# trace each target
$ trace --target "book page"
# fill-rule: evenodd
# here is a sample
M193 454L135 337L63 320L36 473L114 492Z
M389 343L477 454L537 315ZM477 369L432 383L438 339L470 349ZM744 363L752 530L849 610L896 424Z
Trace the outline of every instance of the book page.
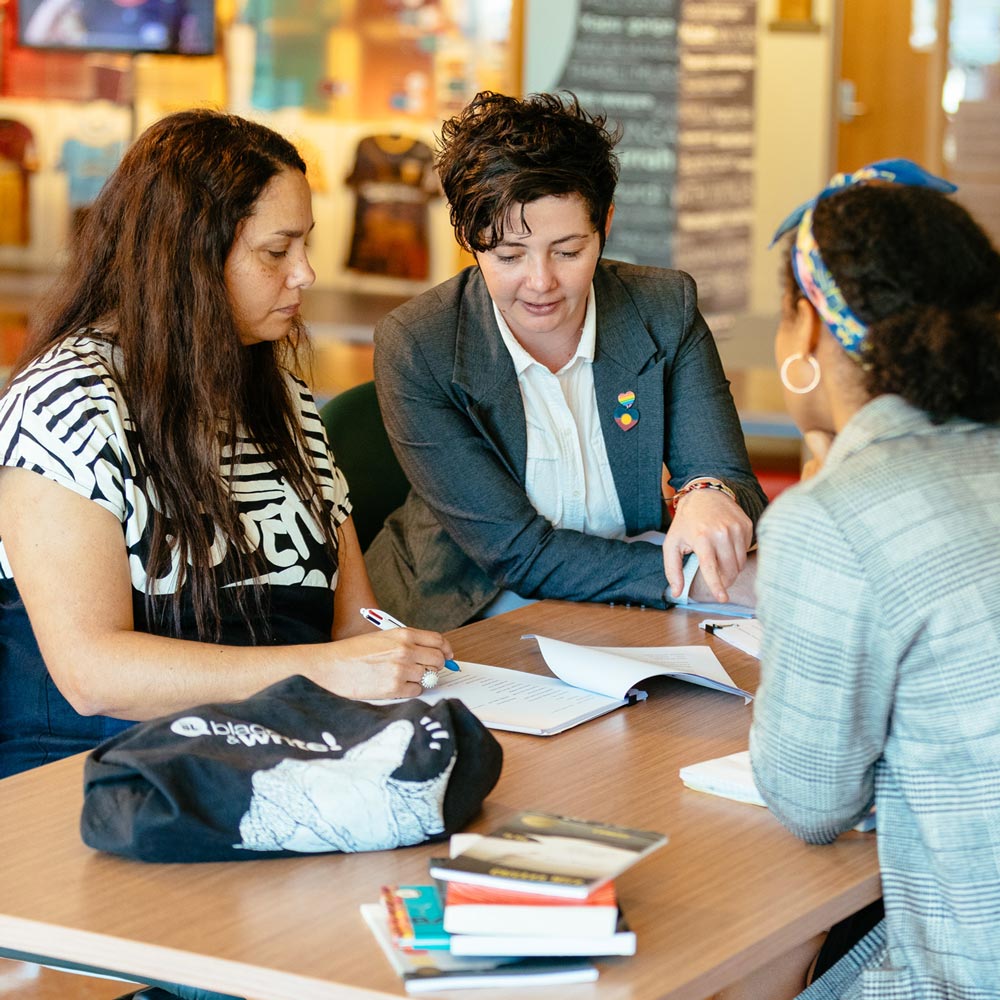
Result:
M440 671L438 686L420 694L421 699L431 704L448 697L459 698L487 727L543 735L559 731L625 704L625 700L572 686L555 677L547 677L520 671L459 660L460 672Z
M622 699L629 690L641 681L652 676L666 676L740 695L748 702L753 696L736 686L712 650L706 646L620 647L584 646L535 635L536 640L549 668L569 684Z

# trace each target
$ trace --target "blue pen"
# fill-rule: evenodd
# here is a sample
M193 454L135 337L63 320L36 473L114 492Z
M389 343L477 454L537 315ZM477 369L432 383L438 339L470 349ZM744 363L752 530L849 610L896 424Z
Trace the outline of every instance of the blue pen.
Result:
M388 613L378 609L361 608L360 613L363 618L381 630L407 627ZM451 659L446 659L443 666L452 671L459 671L460 667L457 662Z

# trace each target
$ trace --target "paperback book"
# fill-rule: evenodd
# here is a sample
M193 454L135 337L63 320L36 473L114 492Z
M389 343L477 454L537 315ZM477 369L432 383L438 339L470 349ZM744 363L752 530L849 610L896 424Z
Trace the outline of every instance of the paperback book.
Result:
M452 934L571 936L598 937L614 934L619 912L614 884L608 881L586 897L580 900L540 893L530 893L467 883L453 881L446 883L443 913L443 929Z
M479 957L458 956L444 951L406 951L395 947L385 907L381 902L361 905L361 913L390 964L400 977L408 994L419 994L451 989L497 987L524 987L592 982L598 978L598 970L589 958L499 956Z
M500 827L472 842L467 848L449 858L432 860L429 874L436 879L483 885L528 893L539 893L581 900L668 840L662 833L626 828L539 812L520 812Z
M682 767L679 773L684 784L694 790L764 807L768 806L754 783L749 751L745 750ZM873 831L876 826L874 807L853 829L862 832Z
M725 641L729 644L759 659L762 640L762 631L759 619L751 618L747 620L713 619L707 619L700 622L699 627L709 633Z
M526 906L501 904L500 908L519 914L530 908L529 919L508 918L505 922L493 919L477 920L459 906L457 924L463 931L446 930L449 911L456 913L449 901L442 907L438 886L433 885L383 886L381 896L393 945L404 951L448 951L456 955L479 956L585 956L632 955L636 948L636 936L615 904L613 884L607 883L586 900L580 902L536 894L512 893L452 882L447 887L446 901L455 893L469 893L478 900L513 897L531 902ZM578 910L602 915L605 909L610 909L610 920L577 925L565 919L566 914ZM488 909L489 904L472 903L476 909ZM597 897L593 906L588 902ZM493 927L485 933L483 927Z
M593 957L625 955L634 955L636 950L636 936L627 923L620 911L612 933L600 936L584 935L574 935L564 932L556 925L557 933L535 934L452 934L450 940L450 952L454 955L498 956L502 955L529 956L584 956Z

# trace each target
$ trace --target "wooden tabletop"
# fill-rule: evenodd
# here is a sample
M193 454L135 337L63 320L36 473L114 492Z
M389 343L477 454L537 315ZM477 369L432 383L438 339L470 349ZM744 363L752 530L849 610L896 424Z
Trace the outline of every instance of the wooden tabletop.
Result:
M646 683L649 698L551 738L499 733L505 754L502 778L470 830L487 831L519 809L531 808L666 832L670 841L617 880L623 910L638 936L637 955L601 960L597 983L558 988L559 1000L702 1000L881 895L873 836L849 833L832 846L808 846L789 835L765 809L697 793L683 787L677 772L684 765L746 748L751 709L738 697L663 678ZM427 860L442 849L437 844L386 852L197 865L150 865L100 854L84 846L77 831L82 801L82 758L74 758L0 781L0 947L119 970L135 977L187 983L260 1000L340 1000L405 995L358 912L360 903L375 901L384 882L419 883L427 880ZM520 638L527 633L598 645L710 644L740 687L755 689L758 662L697 628L698 613L544 602L450 633L457 658L548 673L533 641ZM552 988L516 991L525 1000L553 997ZM481 1000L509 996L511 991L483 990Z

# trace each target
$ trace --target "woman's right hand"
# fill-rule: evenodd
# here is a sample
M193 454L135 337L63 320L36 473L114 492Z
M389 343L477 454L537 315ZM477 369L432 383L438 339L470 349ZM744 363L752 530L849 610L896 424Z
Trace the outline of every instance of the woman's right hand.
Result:
M362 634L313 648L330 652L313 672L313 679L328 689L346 697L361 699L413 698L422 694L421 678L426 670L438 671L444 668L444 661L453 655L449 643L440 633L412 628L399 628Z

